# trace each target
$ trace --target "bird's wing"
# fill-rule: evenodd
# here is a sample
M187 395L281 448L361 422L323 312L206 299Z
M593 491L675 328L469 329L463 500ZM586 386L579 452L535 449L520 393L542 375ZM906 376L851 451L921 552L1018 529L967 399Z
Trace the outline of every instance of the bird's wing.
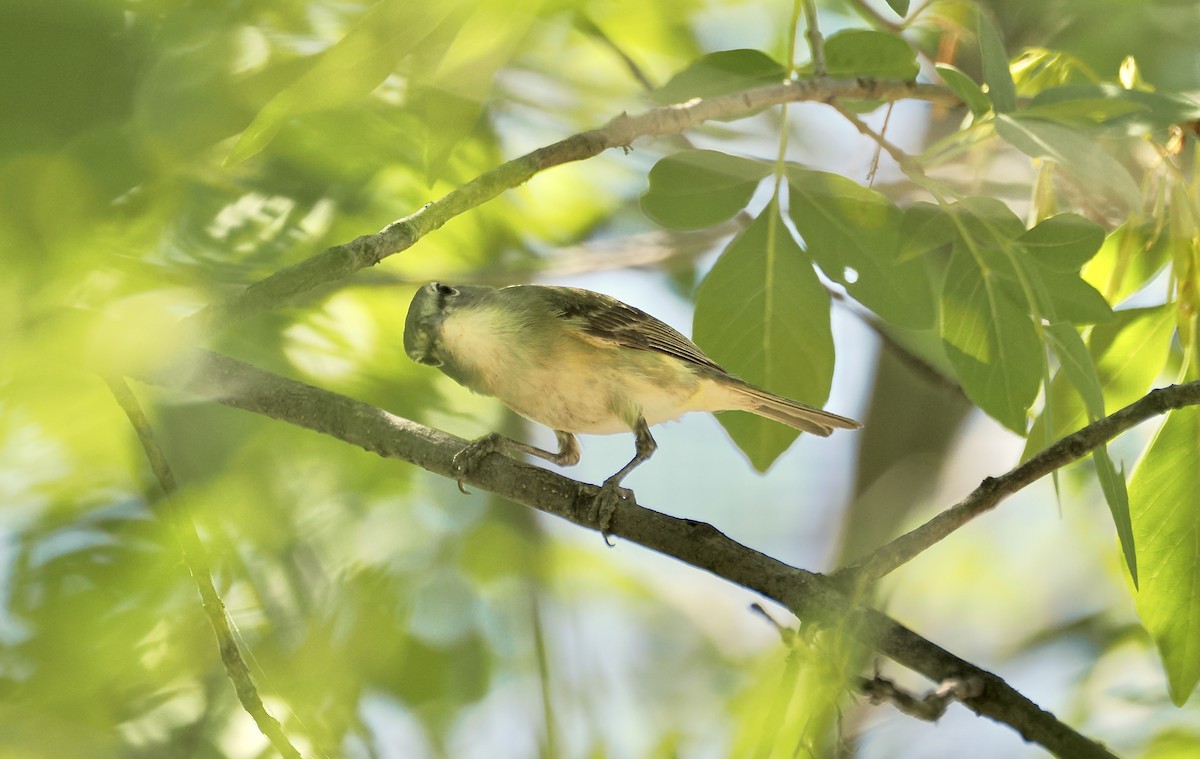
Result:
M553 297L555 309L562 318L576 322L587 338L599 343L662 353L724 373L724 369L706 355L691 341L676 330L645 312L606 295L582 289L562 287L546 287Z

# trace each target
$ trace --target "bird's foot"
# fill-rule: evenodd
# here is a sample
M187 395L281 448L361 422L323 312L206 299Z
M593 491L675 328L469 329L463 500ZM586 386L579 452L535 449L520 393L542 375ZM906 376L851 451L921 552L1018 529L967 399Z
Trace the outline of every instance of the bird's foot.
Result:
M459 490L464 494L470 494L463 485L463 478L469 475L485 458L494 453L502 453L504 448L504 437L496 433L491 433L474 440L453 456L452 463L452 468Z
M635 497L632 491L619 485L619 481L611 479L604 482L592 503L592 511L590 515L594 521L599 526L604 542L611 547L615 544L611 543L609 528L611 527L612 519L621 501L636 503Z

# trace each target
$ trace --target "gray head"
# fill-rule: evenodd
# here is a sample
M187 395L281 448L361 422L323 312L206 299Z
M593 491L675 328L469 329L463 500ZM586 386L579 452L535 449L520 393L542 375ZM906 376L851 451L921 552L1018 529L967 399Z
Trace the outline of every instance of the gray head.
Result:
M447 315L457 309L478 303L497 290L484 286L462 285L451 286L434 281L420 288L415 294L406 318L404 333L404 348L409 357L418 363L433 366L443 366L445 359L439 352L442 323Z

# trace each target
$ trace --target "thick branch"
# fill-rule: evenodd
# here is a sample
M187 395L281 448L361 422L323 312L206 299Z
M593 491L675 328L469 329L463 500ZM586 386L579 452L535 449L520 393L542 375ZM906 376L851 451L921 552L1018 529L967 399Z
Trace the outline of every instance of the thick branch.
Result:
M1143 421L1171 410L1193 405L1200 405L1200 380L1189 383L1153 390L1141 399L1105 417L1058 441L1017 467L998 477L985 479L970 495L926 523L886 544L859 563L838 570L831 578L841 587L862 587L876 581L915 557L976 517L992 509L1005 498L1052 472L1086 455L1092 450Z
M223 603L212 581L207 553L189 513L182 508L175 497L177 486L173 472L139 403L123 379L108 379L107 383L114 398L127 416L137 435L153 472L164 493L163 516L172 528L179 543L185 563L202 599L202 606L216 637L222 662L244 709L253 719L260 730L284 759L300 759L301 754L290 742L279 722L266 710L234 635Z
M890 101L909 98L951 105L959 102L946 88L913 82L871 79L820 79L790 82L658 108L633 116L622 114L600 129L580 133L515 159L485 173L374 234L361 236L347 243L337 245L247 287L243 292L190 318L208 329L214 329L281 305L293 297L377 263L388 256L402 252L451 219L490 200L550 167L590 158L612 147L628 148L637 138L674 134L710 120L748 114L761 108L791 102L840 99Z
M1013 727L1026 739L1062 757L1113 757L1104 747L1082 736L1009 686L1004 680L959 658L876 611L856 605L822 576L792 567L735 542L706 523L672 517L622 501L608 526L609 533L671 556L775 600L804 620L839 620L839 625L887 656L937 682L968 679L981 685L978 694L961 699L970 710ZM467 442L357 401L214 354L200 352L186 377L155 378L151 381L326 434L385 457L405 460L435 473L456 479L451 459ZM594 530L601 529L590 513L597 486L579 483L549 471L497 455L487 458L464 479L469 484Z

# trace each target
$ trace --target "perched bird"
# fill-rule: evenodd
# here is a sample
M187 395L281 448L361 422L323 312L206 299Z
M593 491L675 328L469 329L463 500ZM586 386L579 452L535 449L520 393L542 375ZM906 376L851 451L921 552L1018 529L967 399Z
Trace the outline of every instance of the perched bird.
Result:
M779 396L730 375L679 332L646 313L606 295L582 289L555 286L519 285L500 288L432 282L417 290L405 323L404 348L415 362L440 368L445 374L476 393L496 397L521 416L554 429L560 450L551 452L492 433L475 441L454 457L455 470L463 475L492 452L523 452L566 467L577 463L581 455L575 433L610 434L631 431L636 435L636 455L604 482L594 507L602 528L606 529L619 501L629 492L619 486L623 478L652 455L657 447L648 427L693 411L744 410L806 432L828 437L834 428L853 429L862 426L855 421Z

